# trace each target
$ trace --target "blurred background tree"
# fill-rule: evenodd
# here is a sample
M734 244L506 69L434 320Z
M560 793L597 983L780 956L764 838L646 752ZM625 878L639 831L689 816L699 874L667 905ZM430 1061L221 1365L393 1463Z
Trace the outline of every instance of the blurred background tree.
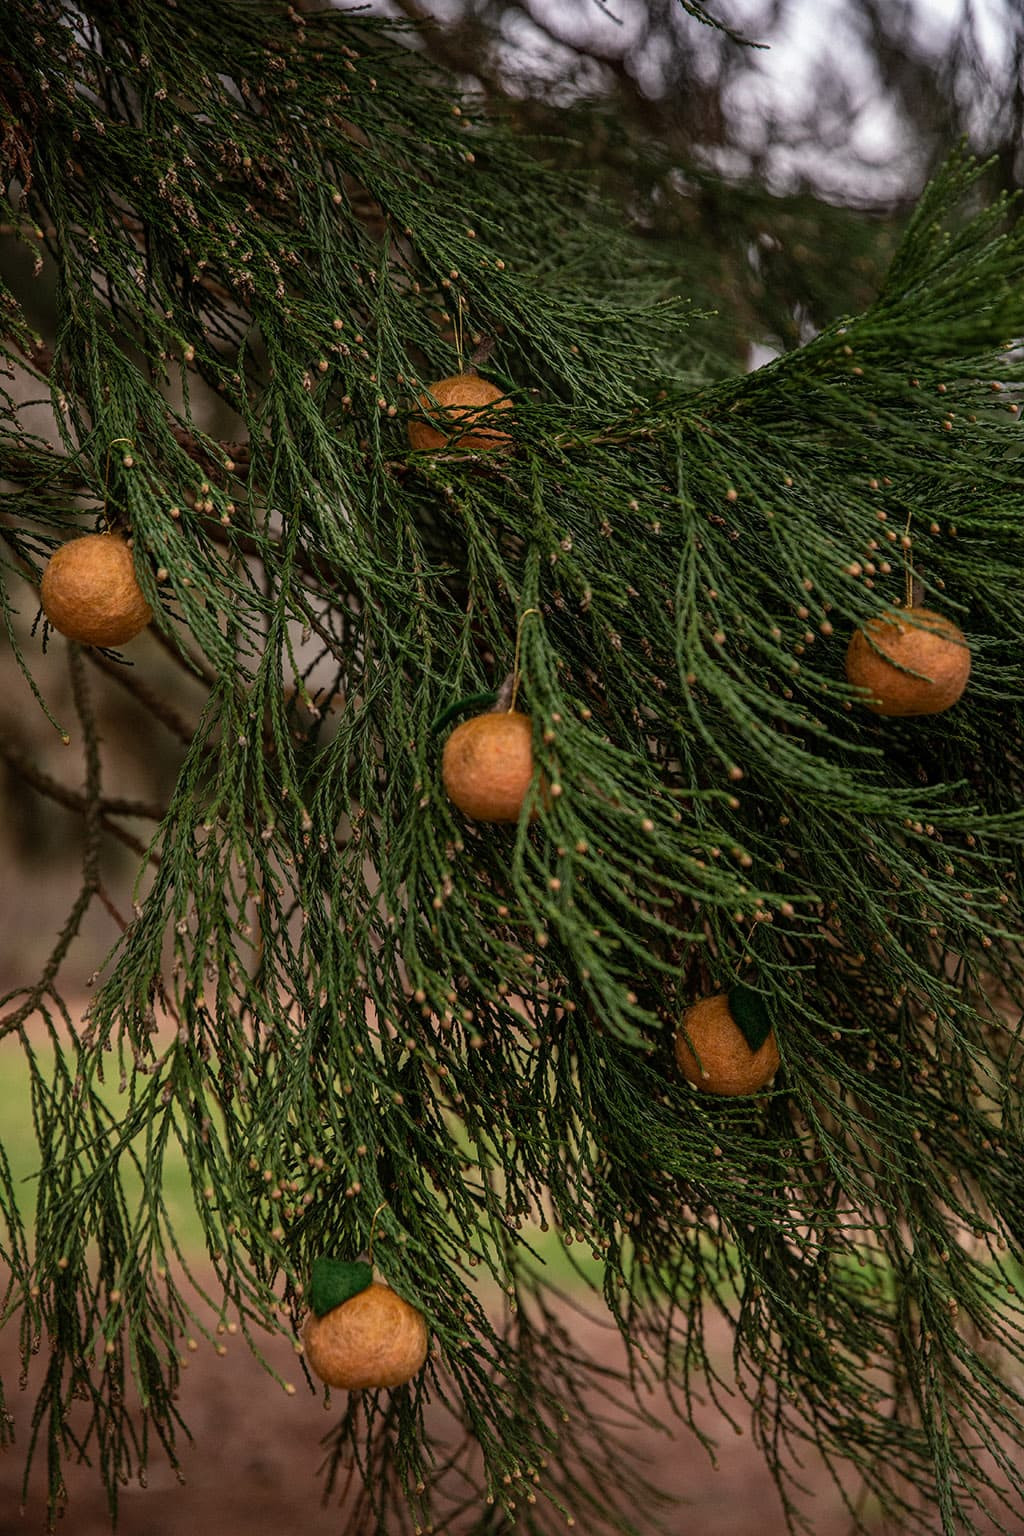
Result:
M995 157L989 188L1016 189L1024 172L1024 18L1015 0L726 0L696 7L669 0L644 0L618 5L600 0L390 0L379 9L424 23L423 47L526 129L555 136L558 159L594 167L625 214L677 263L687 291L718 309L716 336L723 322L733 327L737 348L787 349L841 313L860 309L870 300L891 253L894 232L941 159L962 139L982 158ZM694 27L695 12L714 24Z

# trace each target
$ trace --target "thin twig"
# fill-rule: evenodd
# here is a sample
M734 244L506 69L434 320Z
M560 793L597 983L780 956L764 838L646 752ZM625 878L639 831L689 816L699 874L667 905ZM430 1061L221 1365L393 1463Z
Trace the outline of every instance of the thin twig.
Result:
M22 779L43 794L77 813L84 812L86 801L85 795L68 787L44 773L10 740L1 740L0 753ZM161 821L166 809L155 802L146 802L117 797L100 797L98 803L102 815L124 815Z
M85 653L91 663L126 690L150 715L164 725L166 729L186 746L191 744L194 734L194 727L167 702L146 684L135 670L114 662L100 651L91 648Z
M150 632L163 649L174 659L177 664L186 670L191 670L205 681L211 687L215 686L219 676L203 657L181 642L176 644L156 626L152 626Z
M7 741L0 741L0 754L21 779L43 795L79 815L84 815L87 808L86 796L71 789L46 775ZM115 838L136 855L154 864L159 864L159 856L148 849L144 843L110 818L115 815L143 816L149 819L162 819L164 812L161 808L140 802L116 799L100 800L99 822L104 831Z

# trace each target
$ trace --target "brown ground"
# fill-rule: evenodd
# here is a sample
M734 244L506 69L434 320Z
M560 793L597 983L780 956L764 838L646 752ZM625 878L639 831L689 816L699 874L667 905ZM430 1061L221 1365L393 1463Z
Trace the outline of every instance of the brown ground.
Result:
M232 1339L228 1356L219 1359L208 1346L191 1357L180 1405L196 1443L183 1449L184 1487L164 1464L154 1459L145 1490L134 1485L123 1492L119 1536L346 1536L346 1520L337 1507L324 1507L317 1471L321 1458L320 1440L336 1419L303 1385L291 1398L257 1365L244 1345ZM715 1471L695 1437L681 1429L673 1440L642 1430L631 1439L650 1479L683 1502L665 1521L669 1531L696 1536L781 1536L785 1529L777 1493L748 1434L739 1436L711 1409L703 1423L718 1440L718 1467ZM30 1404L27 1394L18 1394L15 1342L11 1328L0 1336L0 1375L8 1386L17 1425L16 1447L0 1458L0 1536L32 1536L43 1527L42 1477L35 1475L27 1509L20 1512L21 1450L26 1442ZM65 1536L110 1536L111 1529L99 1478L87 1467L69 1471L70 1508L58 1530ZM815 1536L848 1536L850 1521L823 1468L807 1465L803 1481L811 1497L806 1509ZM580 1342L610 1358L616 1353L612 1335L594 1325L576 1322ZM303 1381L285 1341L274 1341L267 1353L286 1378ZM711 1324L724 1363L730 1346L723 1323ZM1012 1536L1024 1536L1024 1513L1003 1527ZM596 1536L592 1526L580 1536ZM657 1414L657 1399L647 1405ZM889 1527L884 1536L900 1536Z
M133 1484L122 1491L118 1536L355 1536L338 1504L324 1506L318 1469L324 1456L321 1441L339 1417L338 1403L329 1413L309 1388L287 1340L267 1340L265 1353L283 1378L296 1383L296 1394L288 1397L238 1338L230 1338L226 1356L219 1358L207 1344L189 1358L178 1405L195 1441L179 1445L184 1485L154 1451L145 1488ZM786 1529L779 1496L749 1432L738 1436L724 1416L708 1405L700 1425L717 1443L717 1467L694 1435L679 1425L672 1437L643 1428L628 1437L645 1478L681 1502L663 1520L671 1536L784 1536ZM0 1331L0 1375L15 1422L15 1445L0 1457L0 1536L37 1536L45 1521L44 1454L34 1470L26 1507L22 1509L21 1485L34 1391L19 1392L16 1326ZM69 1509L58 1530L61 1536L112 1536L106 1498L97 1472L89 1467L68 1467ZM825 1469L808 1455L802 1470L803 1508L814 1536L850 1536L850 1518ZM611 1366L620 1365L617 1335L572 1313L571 1326L582 1352ZM722 1318L707 1318L709 1356L728 1379L732 1339ZM1024 1506L1002 1522L1003 1536L1024 1536ZM643 1405L655 1421L674 1422L655 1394ZM581 1521L571 1536L605 1536L605 1529ZM736 1398L733 1414L742 1425L749 1421L741 1399ZM975 1525L971 1536L993 1536L995 1526ZM878 1536L904 1536L900 1530L879 1525ZM45 1364L40 1357L31 1374L37 1380ZM939 1536L941 1525L937 1513L930 1529ZM596 1406L607 1414L606 1399Z
M337 1404L329 1413L311 1392L287 1340L267 1340L266 1353L283 1378L295 1382L298 1392L289 1397L253 1358L241 1339L229 1338L227 1355L219 1358L208 1344L190 1356L178 1405L195 1441L178 1446L186 1481L183 1487L157 1451L153 1452L146 1488L133 1484L122 1491L118 1536L353 1536L339 1507L324 1507L318 1470L324 1455L320 1442L341 1414ZM646 1478L685 1502L665 1520L670 1530L700 1536L781 1536L785 1529L777 1492L748 1433L739 1438L725 1419L710 1409L702 1426L718 1441L718 1470L693 1434L680 1427L674 1440L645 1428L630 1437ZM45 1521L45 1451L34 1469L26 1509L21 1511L21 1483L35 1392L18 1392L17 1328L0 1329L0 1375L15 1422L15 1446L0 1456L0 1536L37 1536ZM106 1497L95 1469L71 1466L66 1472L70 1507L58 1529L61 1536L112 1536ZM814 1490L814 1536L847 1536L850 1523L826 1474L810 1469L804 1481ZM611 1330L583 1322L574 1312L571 1327L589 1356L619 1365L618 1338ZM708 1319L712 1356L727 1377L731 1340L722 1319ZM672 1422L654 1396L644 1404L655 1419ZM581 1521L571 1536L604 1536ZM35 1360L32 1377L37 1380L45 1364ZM741 1402L736 1405L736 1418L746 1421Z
M346 1536L340 1511L323 1507L317 1470L322 1454L319 1442L335 1419L301 1384L295 1397L287 1397L240 1343L232 1340L229 1355L220 1359L207 1346L191 1359L180 1399L196 1445L183 1451L186 1486L181 1486L165 1464L153 1463L146 1488L130 1487L124 1491L119 1536L304 1536ZM671 1529L707 1536L774 1536L784 1530L778 1497L749 1436L738 1437L725 1422L710 1412L707 1421L719 1440L719 1469L714 1471L696 1438L682 1430L674 1441L643 1431L634 1437L638 1457L644 1458L651 1481L687 1501L667 1522ZM17 1425L16 1447L0 1458L0 1536L26 1536L39 1531L43 1518L42 1477L34 1477L32 1495L24 1516L19 1511L22 1450L26 1441L30 1403L17 1390L14 1330L0 1337L0 1374L9 1386ZM104 1496L95 1473L85 1468L69 1472L70 1508L58 1531L67 1536L111 1536ZM846 1536L850 1524L823 1474L808 1479L817 1490L813 1521L816 1536ZM267 1350L285 1377L304 1382L286 1343ZM579 1324L606 1353L615 1350L610 1334L591 1325ZM723 1331L723 1354L729 1346Z

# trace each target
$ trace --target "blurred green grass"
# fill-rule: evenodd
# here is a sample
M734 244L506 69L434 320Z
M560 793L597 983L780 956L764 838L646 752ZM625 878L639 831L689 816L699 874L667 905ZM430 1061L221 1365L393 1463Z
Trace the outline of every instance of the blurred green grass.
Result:
M31 1112L28 1065L16 1041L7 1040L0 1048L0 1142L4 1147L19 1196L19 1207L24 1211L20 1196L24 1181L31 1179L38 1169L38 1151L34 1134ZM26 1195L34 1209L34 1191Z
M0 1041L0 1140L7 1158L22 1220L31 1238L41 1160L33 1126L30 1067L18 1039ZM543 1232L536 1223L525 1224L521 1236L535 1255L548 1284L583 1301L592 1290L600 1293L604 1266L580 1242L567 1249L554 1226ZM188 1168L182 1149L173 1141L168 1147L163 1170L163 1194L174 1233L185 1261L202 1263L205 1247L202 1224L196 1209ZM893 1271L873 1253L840 1261L840 1267L851 1267L858 1287L891 1299L896 1282ZM486 1306L496 1301L500 1293L483 1265L470 1273ZM141 1181L127 1158L125 1162L125 1195L130 1210L141 1196ZM52 1075L54 1056L52 1044L44 1042L34 1048L37 1067L46 1080ZM730 1248L719 1288L720 1298L727 1303L736 1299L729 1275L734 1272L735 1250ZM1024 1291L1024 1271L1003 1256L1000 1268L1004 1279ZM100 1091L116 1115L123 1104L113 1074ZM0 1216L0 1242L4 1234Z
M18 1039L10 1038L0 1043L0 1142L8 1160L20 1214L27 1230L32 1230L41 1157L33 1125L30 1066ZM533 1223L523 1228L522 1235L543 1264L545 1278L562 1289L584 1290L583 1275L591 1285L601 1288L602 1267L582 1245L575 1244L569 1252L554 1227L545 1232ZM180 1146L170 1143L164 1162L163 1191L174 1232L185 1258L192 1260L201 1257L205 1250L202 1225L195 1204L187 1165ZM37 1066L47 1081L52 1074L54 1055L52 1045L45 1043L33 1047ZM130 1208L141 1192L141 1180L125 1158L125 1189ZM116 1081L111 1078L100 1088L104 1099L115 1113L122 1107Z
M0 1140L8 1161L18 1206L25 1228L30 1229L34 1219L38 1182L42 1171L32 1112L32 1072L26 1055L18 1040L9 1039L0 1044ZM172 1145L165 1162L164 1191L173 1228L186 1254L193 1255L203 1252L202 1229L195 1208L187 1166L180 1148ZM32 1046L37 1069L48 1082L53 1074L54 1050L48 1043ZM125 1191L130 1204L141 1193L141 1180L125 1158ZM100 1088L103 1099L116 1114L120 1106L117 1083L109 1081Z

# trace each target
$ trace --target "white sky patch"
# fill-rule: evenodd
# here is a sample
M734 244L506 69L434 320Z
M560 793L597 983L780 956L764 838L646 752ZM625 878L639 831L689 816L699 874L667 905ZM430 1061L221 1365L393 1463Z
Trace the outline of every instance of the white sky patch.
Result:
M631 0L569 0L534 0L529 8L542 24L548 25L572 47L593 47L596 51L616 54L633 48L644 30L646 7Z
M875 203L897 198L915 184L923 168L911 160L922 149L904 121L900 104L885 93L851 0L791 0L765 49L750 55L750 65L729 88L726 107L741 128L740 139L753 154L761 156L757 172L773 191L784 192L809 183L826 195ZM1012 43L1006 24L1008 0L916 0L909 13L908 32L916 47L942 64L966 15L973 18L976 48L989 79L972 80L974 96L967 107L980 131L1005 101ZM759 0L734 0L720 5L719 14L748 35L757 37ZM786 125L795 125L814 108L818 135L802 144L784 144ZM725 158L710 151L709 162L725 174L743 173L738 157ZM830 77L835 112L829 113Z
M738 138L748 154L708 150L708 166L726 175L749 175L753 156L756 174L771 190L782 193L808 184L828 196L875 204L888 202L916 188L924 168L913 159L921 148L879 79L852 0L789 0L764 49L747 51L747 66L729 86L725 106L740 128ZM657 34L643 44L648 18L646 0L523 0L523 8L503 13L498 57L510 79L543 81L555 103L602 91L601 65L580 65L578 49L616 59L627 56L640 90L657 98L664 88L666 62ZM906 24L916 46L941 63L967 15L973 19L975 44L988 78L972 79L968 114L981 133L1007 103L1012 41L1006 19L1020 0L912 0ZM760 41L766 0L708 0L709 9L742 34ZM698 76L712 75L723 36L686 15L679 5L676 25L697 47L692 64ZM454 22L471 8L472 0L426 0L440 22ZM818 133L802 143L783 143L814 108ZM378 0L373 9L390 10L388 0Z

